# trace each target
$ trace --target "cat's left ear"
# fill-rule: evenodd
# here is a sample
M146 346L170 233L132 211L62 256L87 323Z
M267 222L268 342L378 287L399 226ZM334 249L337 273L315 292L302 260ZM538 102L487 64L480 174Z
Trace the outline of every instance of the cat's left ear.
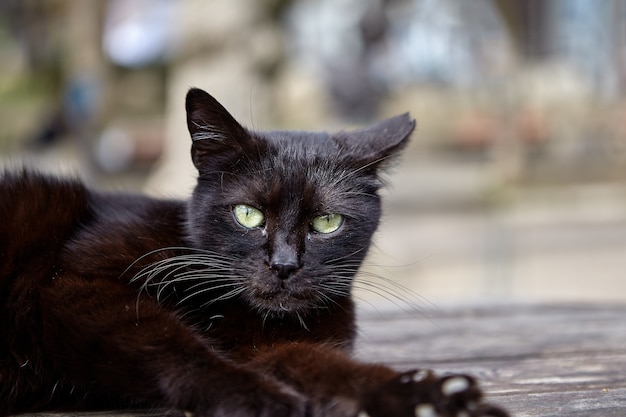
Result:
M415 120L409 116L409 112L401 115L384 120L365 128L348 132L343 132L336 135L335 139L341 148L358 161L362 166L369 165L377 169L385 166L407 146L411 134L416 126Z
M187 126L192 139L192 160L197 169L206 168L208 163L217 163L221 160L232 159L233 155L245 153L252 144L253 139L248 133L215 98L203 90L197 88L193 88L188 91L186 98Z

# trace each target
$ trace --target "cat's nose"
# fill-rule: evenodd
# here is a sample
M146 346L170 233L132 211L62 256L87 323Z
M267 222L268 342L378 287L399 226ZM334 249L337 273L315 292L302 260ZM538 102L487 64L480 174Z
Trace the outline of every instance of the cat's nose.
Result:
M284 280L288 279L295 272L300 268L294 263L273 262L270 267L276 274L279 279Z

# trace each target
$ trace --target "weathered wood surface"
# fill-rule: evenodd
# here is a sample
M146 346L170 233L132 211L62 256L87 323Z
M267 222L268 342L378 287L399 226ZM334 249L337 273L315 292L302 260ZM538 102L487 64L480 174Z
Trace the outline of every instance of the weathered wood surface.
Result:
M470 373L478 376L492 401L504 406L515 416L527 416L626 417L626 306L511 305L494 307L447 309L428 318L410 318L405 314L367 315L362 322L363 335L359 347L359 356L368 360L381 360L401 368L419 366L437 370Z
M357 346L357 357L368 361L383 362L400 369L417 368L430 368L442 372L458 372L474 374L478 377L492 402L506 406L513 416L522 417L572 417L626 417L626 306L542 305L525 305L476 306L447 308L419 316L408 312L375 312L370 309L360 314L361 337ZM164 413L110 413L57 414L40 414L37 416L123 417L160 415Z

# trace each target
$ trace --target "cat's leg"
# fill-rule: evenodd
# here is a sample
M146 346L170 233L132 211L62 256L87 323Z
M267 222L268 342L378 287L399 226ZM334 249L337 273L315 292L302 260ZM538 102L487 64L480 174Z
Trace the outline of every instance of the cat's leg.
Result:
M278 346L261 354L250 363L250 367L291 385L310 399L316 416L337 417L355 416L366 417L507 417L507 413L496 407L481 402L482 393L473 378L463 375L437 376L429 371L413 371L401 373L382 365L366 364L355 361L336 349L318 344L297 343Z
M96 398L118 397L142 401L153 406L166 406L192 412L197 417L302 417L305 413L306 402L291 388L228 361L212 349L211 341L201 337L177 315L163 308L155 301L147 297L138 298L136 292L125 284L102 279L86 280L70 275L61 275L40 290L42 321L41 349L45 354L47 367L64 382L48 389L45 395L70 396L59 391L62 386L72 386Z

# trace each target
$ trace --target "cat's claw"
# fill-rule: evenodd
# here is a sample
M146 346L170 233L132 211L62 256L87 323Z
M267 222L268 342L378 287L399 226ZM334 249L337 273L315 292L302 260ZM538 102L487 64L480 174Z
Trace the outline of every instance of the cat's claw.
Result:
M470 381L466 377L462 376L456 376L444 380L441 386L441 391L443 395L448 396L465 392L470 388Z
M437 417L437 414L435 409L433 405L431 404L420 404L415 407L415 417Z
M506 412L497 407L481 403L482 393L477 384L475 379L466 375L448 375L441 377L436 376L433 372L425 370L416 370L403 373L385 384L362 400L362 408L368 412L363 414L375 417L509 417Z

